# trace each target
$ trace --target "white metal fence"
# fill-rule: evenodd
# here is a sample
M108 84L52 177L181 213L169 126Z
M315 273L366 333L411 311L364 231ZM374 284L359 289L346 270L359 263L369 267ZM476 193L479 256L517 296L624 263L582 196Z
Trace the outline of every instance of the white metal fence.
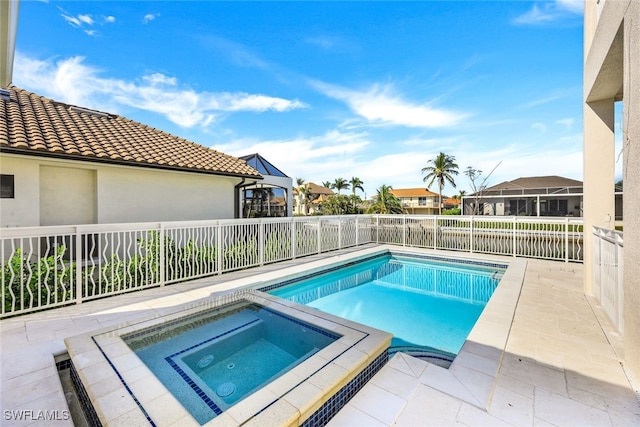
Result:
M599 301L602 307L614 324L620 333L624 333L623 308L623 272L624 268L623 257L623 234L617 231L605 229L597 227L593 227L593 252L594 256L593 267L593 294Z
M141 289L184 281L369 243L378 243L580 262L582 258L582 221L578 219L503 217L358 215L354 216L331 216L154 223L8 228L0 230L0 258L2 262L2 286L0 318Z

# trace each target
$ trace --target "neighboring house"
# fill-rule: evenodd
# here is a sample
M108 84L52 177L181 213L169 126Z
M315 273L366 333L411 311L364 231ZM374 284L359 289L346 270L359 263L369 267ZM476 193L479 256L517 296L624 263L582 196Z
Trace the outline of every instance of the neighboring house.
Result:
M262 175L264 179L259 182L246 185L242 187L243 197L242 196L243 217L247 218L252 217L281 217L292 216L293 204L293 190L292 179L259 154L255 154L238 157L243 160Z
M541 176L539 177L523 177L510 181L506 181L491 187L486 188L483 192L463 197L464 214L471 215L474 211L475 202L479 204L476 212L480 215L533 216L564 216L583 217L583 185L582 181L556 176ZM616 189L616 218L622 219L622 189Z
M312 215L321 212L322 205L334 192L329 188L310 182L302 185L309 190L309 195L308 200L298 188L294 188L293 191L295 202L294 214L299 215Z
M481 194L473 194L463 197L464 214L473 215L475 202L479 203L476 213L482 215L533 216L573 216L580 217L582 213L582 196L583 186L581 181L571 179L558 176L541 176L539 177L523 177L510 181L506 181L485 189Z
M393 189L389 191L401 201L403 207L408 214L437 215L438 213L438 205L439 195L424 188L410 188L406 189ZM443 195L443 207L444 205L445 198Z
M624 200L624 243L623 256L616 262L625 267L619 285L624 323L621 333L625 369L636 382L640 380L640 289L637 282L640 275L640 221L638 217L640 210L640 149L640 66L640 0L586 0L584 10L583 140L584 177L584 282L586 295L598 297L594 257L594 226L610 230L614 229L615 199L612 183L616 181L615 172L616 161L622 157L624 188L627 195L632 195ZM616 102L621 102L623 114L616 116ZM607 261L611 269L615 269L616 257ZM623 157L616 147L617 139L621 142Z
M453 197L450 197L443 200L443 209L446 210L455 209L460 208L461 204L461 199Z
M240 213L240 187L262 181L262 175L241 160L120 116L57 102L16 87L10 86L0 101L0 168L1 180L0 227L23 227L28 226L217 219L238 217Z

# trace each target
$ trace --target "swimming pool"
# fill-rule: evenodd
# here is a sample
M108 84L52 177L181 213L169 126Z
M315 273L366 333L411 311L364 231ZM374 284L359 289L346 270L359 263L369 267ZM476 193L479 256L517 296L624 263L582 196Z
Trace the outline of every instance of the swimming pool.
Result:
M459 351L497 286L507 266L479 261L462 263L431 257L420 257L397 254L393 255L387 254L362 261L336 270L295 281L270 286L267 290L270 294L309 306L351 320L390 332L394 335L390 352L400 351L435 361L442 360L441 365L451 361Z
M427 250L378 246L281 267L261 274L240 274L236 278L207 281L207 285L181 291L153 301L154 310L147 308L138 315L146 313L144 317L65 339L66 346L77 383L84 387L82 400L92 407L103 425L200 425L167 388L122 339L126 335L172 322L213 308L243 300L252 302L342 336L338 340L319 351L241 400L205 424L209 426L240 425L247 423L255 425L299 424L305 426L324 425L389 359L389 349L392 336L387 332L256 290L270 289L360 263L384 255L403 256L407 253L418 258L451 258L450 254L437 254ZM449 369L429 365L420 379L425 384L481 408L486 407L498 372L524 276L526 260L518 259L496 258L495 263L489 257L467 254L463 257L455 256L462 263L503 267L508 266L498 286ZM189 362L206 364L209 359L203 356ZM125 307L123 313L131 314L131 307ZM477 370L481 360L481 372Z

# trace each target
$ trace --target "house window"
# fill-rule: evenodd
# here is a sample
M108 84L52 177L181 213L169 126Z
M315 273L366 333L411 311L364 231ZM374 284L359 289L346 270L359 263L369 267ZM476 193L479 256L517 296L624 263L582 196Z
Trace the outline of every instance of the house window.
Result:
M427 204L427 198L425 197L419 197L418 200L418 205L421 206L426 206Z
M0 174L0 198L15 198L14 181L14 175Z

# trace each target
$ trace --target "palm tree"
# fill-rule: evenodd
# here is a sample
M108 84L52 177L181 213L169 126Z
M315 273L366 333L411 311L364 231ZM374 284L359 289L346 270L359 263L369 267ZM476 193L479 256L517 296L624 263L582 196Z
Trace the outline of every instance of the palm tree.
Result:
M383 185L377 190L377 194L374 197L375 200L367 210L367 213L390 214L400 214L404 213L404 209L402 206L402 202L391 192L392 188L391 186Z
M440 152L436 158L428 161L430 165L423 168L422 173L427 173L423 179L424 182L429 181L428 186L429 189L437 178L439 191L439 215L442 215L442 190L447 180L455 189L456 185L452 175L458 175L458 166L455 162L455 157L447 155L442 152Z
M331 182L329 181L323 181L322 184L322 186L330 189L332 186Z
M306 186L302 186L298 188L298 191L300 196L301 202L304 206L304 215L308 215L309 211L309 204L311 203L312 199L312 194L311 189L307 184Z
M341 178L336 178L333 184L332 183L332 188L337 190L339 195L342 189L349 189L349 184L345 179Z
M356 190L359 189L364 192L363 184L365 183L359 178L357 177L352 177L350 181L349 181L351 185L352 193L354 195L356 194Z
M301 187L305 182L305 179L303 178L296 178L296 181L297 187Z

